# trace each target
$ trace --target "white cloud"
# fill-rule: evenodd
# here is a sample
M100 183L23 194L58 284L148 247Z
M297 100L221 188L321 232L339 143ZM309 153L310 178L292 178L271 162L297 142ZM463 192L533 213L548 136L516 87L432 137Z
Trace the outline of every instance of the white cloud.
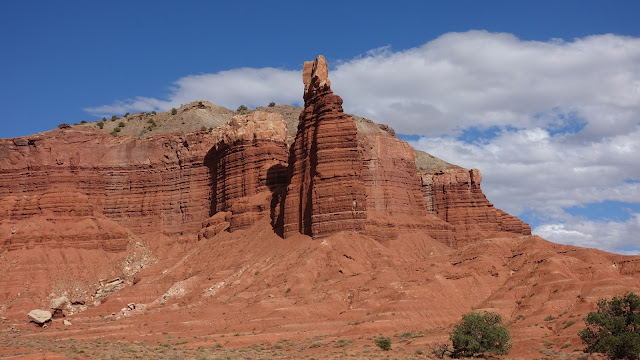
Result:
M553 241L583 246L596 247L611 251L618 251L623 244L631 245L640 251L640 241L630 222L580 222L565 212L564 208L605 201L612 201L640 203L640 183L624 181L628 179L640 179L640 163L637 159L640 149L640 125L632 132L594 141L580 141L580 134L560 134L552 135L546 130L539 128L504 130L489 141L468 143L450 136L424 137L410 143L415 147L462 166L479 168L483 174L483 189L488 198L498 207L512 214L520 214L526 211L533 212L548 223L535 228L533 232ZM604 236L607 230L615 231L617 237L615 241L609 236ZM598 229L598 233L587 230Z
M640 56L640 38L611 35L596 35L573 40L523 41L510 34L471 31L463 33L449 33L418 47L395 52L389 47L374 49L359 57L339 62L331 72L332 89L343 98L345 111L368 117L377 122L389 124L399 133L423 135L413 145L447 161L467 167L479 168L483 172L485 194L497 206L516 215L529 211L546 217L548 221L534 230L549 239L615 250L619 244L633 244L632 232L619 229L633 229L632 222L580 222L565 212L563 208L608 200L640 203L640 183L624 181L640 179ZM301 70L239 68L218 73L189 76L177 80L166 99L140 97L86 110L100 116L129 111L162 110L196 100L205 100L234 109L241 104L256 106L271 102L295 104L302 100ZM497 129L496 136L472 142L457 137L474 129ZM602 233L603 229L615 229L622 238L616 242Z
M345 99L345 110L365 116L390 125L401 133L436 135L455 132L468 127L512 126L520 128L543 127L561 120L555 116L540 116L558 111L574 113L588 124L585 132L598 136L610 135L632 130L638 122L637 114L640 107L640 39L610 35L591 36L570 42L556 41L547 42L523 41L510 34L497 34L480 31L449 33L419 47L399 52L383 51L342 63L331 75L334 90Z
M249 68L242 68L219 72L215 74L190 75L179 79L173 84L168 99L164 100L146 97L116 101L112 104L84 109L89 113L99 117L128 112L155 111L164 111L183 104L198 100L207 100L219 105L234 109L243 104L250 107L264 106L273 101L278 103L291 104L300 102L303 89L300 72L267 67L259 69Z
M622 222L610 221L592 221L573 219L565 223L546 224L538 226L533 232L548 240L560 243L585 247L594 247L609 250L615 250L620 253L624 253L632 255L640 254L640 239L637 238L640 231L640 214L636 213L627 221ZM636 249L634 250L621 250L623 249Z

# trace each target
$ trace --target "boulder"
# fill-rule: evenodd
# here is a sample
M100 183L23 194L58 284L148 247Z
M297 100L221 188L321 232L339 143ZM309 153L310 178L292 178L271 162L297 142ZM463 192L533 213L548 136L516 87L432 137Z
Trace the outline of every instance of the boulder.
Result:
M66 308L69 303L69 299L65 296L60 296L62 297L55 298L50 301L50 308L54 310L62 310Z
M30 321L34 322L37 324L42 325L47 322L51 320L52 315L50 311L44 310L40 310L36 309L29 312L28 315Z

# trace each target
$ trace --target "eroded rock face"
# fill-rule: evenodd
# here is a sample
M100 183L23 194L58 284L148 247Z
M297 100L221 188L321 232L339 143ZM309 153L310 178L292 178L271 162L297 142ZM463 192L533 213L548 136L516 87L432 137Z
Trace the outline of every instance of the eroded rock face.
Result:
M330 87L327 63L323 56L319 56L315 61L305 63L303 73L305 107L300 116L297 134L291 149L289 159L289 173L290 181L287 191L284 212L284 237L300 233L319 238L342 230L363 231L365 226L366 210L365 188L362 176L362 157L359 150L356 125L349 115L344 114L342 107L342 99L333 93Z
M441 219L448 223L456 226L456 231L462 235L457 237L461 243L476 239L479 235L465 234L473 231L488 232L507 232L524 235L531 235L531 227L519 219L506 213L499 209L495 208L482 192L480 185L482 178L479 170L453 167L432 173L421 173L421 178L423 193L427 204L427 208Z
M29 137L27 146L16 145L10 140L0 140L0 226L8 226L9 232L0 232L0 243L9 241L16 242L10 228L18 222L37 216L53 217L64 216L83 217L101 215L137 233L164 231L169 235L198 232L201 221L209 216L211 193L209 170L204 163L205 154L213 145L213 139L209 134L167 135L144 139L130 138L117 138L82 130L56 130ZM103 244L110 238L119 237L108 235Z
M215 129L213 134L217 143L207 156L207 162L211 164L212 177L215 194L211 204L212 213L231 212L229 231L243 229L253 224L267 214L271 216L274 227L281 228L280 202L286 186L287 164L286 124L279 114L257 111L247 115L239 115L234 117L225 125Z

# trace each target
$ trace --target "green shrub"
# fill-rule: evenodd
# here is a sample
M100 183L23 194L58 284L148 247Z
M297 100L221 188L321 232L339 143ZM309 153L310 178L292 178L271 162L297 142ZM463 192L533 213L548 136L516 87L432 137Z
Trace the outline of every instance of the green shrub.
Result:
M114 114L111 118L111 121L115 121L117 118L116 114L115 116Z
M431 350L431 352L436 358L443 359L445 355L450 354L450 351L448 345L444 343L437 343L430 346Z
M465 356L473 356L480 353L490 353L498 355L503 355L508 354L512 347L509 330L503 325L501 315L490 312L485 312L485 314L475 313L466 314L462 316L462 322L456 326L450 334L450 340L452 341L455 354Z
M555 344L547 339L543 339L542 338L541 343L546 346L544 347L551 348L555 346Z
M171 113L172 115L176 115L177 114L177 110L176 108L172 108Z
M105 118L107 117L103 117L102 120L103 122L108 120Z
M248 110L247 106L243 105L241 105L237 108L237 112L243 112Z
M271 107L273 107L277 104L274 102L270 102L268 106Z
M575 320L566 320L564 324L564 328L567 328L575 324Z
M375 345L379 347L381 349L385 351L387 351L391 350L391 338L389 337L385 337L381 336L373 340L375 344Z
M123 128L121 127L125 127L125 123L123 122L119 122L118 127Z
M157 114L155 110L150 112L152 113L150 114L156 115Z
M105 122L101 121L97 123L97 126L101 129L103 129L104 125L104 123Z
M588 346L583 350L587 353L603 353L610 359L623 359L636 360L640 359L640 298L636 293L629 292L623 297L615 297L611 300L602 299L597 302L597 311L589 313L584 320L587 327L578 333L583 342Z
M129 116L131 114L128 112L124 114L124 116L125 118Z
M201 130L200 128L201 131L206 131L207 129L207 127L205 126L201 126Z
M115 127L117 128L114 128L113 132L117 133L121 132L121 128L119 127Z
M81 124L85 124L88 122L86 120L82 120L81 123Z

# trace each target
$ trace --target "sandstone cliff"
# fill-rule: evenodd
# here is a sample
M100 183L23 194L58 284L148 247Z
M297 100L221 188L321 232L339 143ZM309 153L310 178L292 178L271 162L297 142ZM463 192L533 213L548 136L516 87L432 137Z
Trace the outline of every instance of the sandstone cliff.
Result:
M465 169L457 167L452 167L431 172L424 171L420 173L422 189L428 210L451 225L455 225L456 233L460 234L456 241L458 246L483 237L487 237L487 233L496 232L506 232L516 234L531 235L531 227L519 219L496 208L487 199L480 188L482 177L478 169Z
M219 212L232 212L229 231L234 231L251 225L264 216L269 215L274 227L282 227L282 217L280 213L280 205L287 183L287 162L288 154L286 124L280 115L257 111L247 115L233 116L226 125L214 129L213 134L216 144L208 153L205 160L210 167L212 183L216 195L212 198L211 211L212 215Z
M359 231L364 229L366 214L366 205L364 183L362 177L362 159L359 151L356 125L350 117L342 112L342 99L331 91L327 65L324 57L320 56L314 62L305 62L303 73L305 107L300 116L297 135L290 151L289 164L289 185L287 189L284 211L284 233L285 237L300 233L314 237L321 237L340 231L348 230Z

